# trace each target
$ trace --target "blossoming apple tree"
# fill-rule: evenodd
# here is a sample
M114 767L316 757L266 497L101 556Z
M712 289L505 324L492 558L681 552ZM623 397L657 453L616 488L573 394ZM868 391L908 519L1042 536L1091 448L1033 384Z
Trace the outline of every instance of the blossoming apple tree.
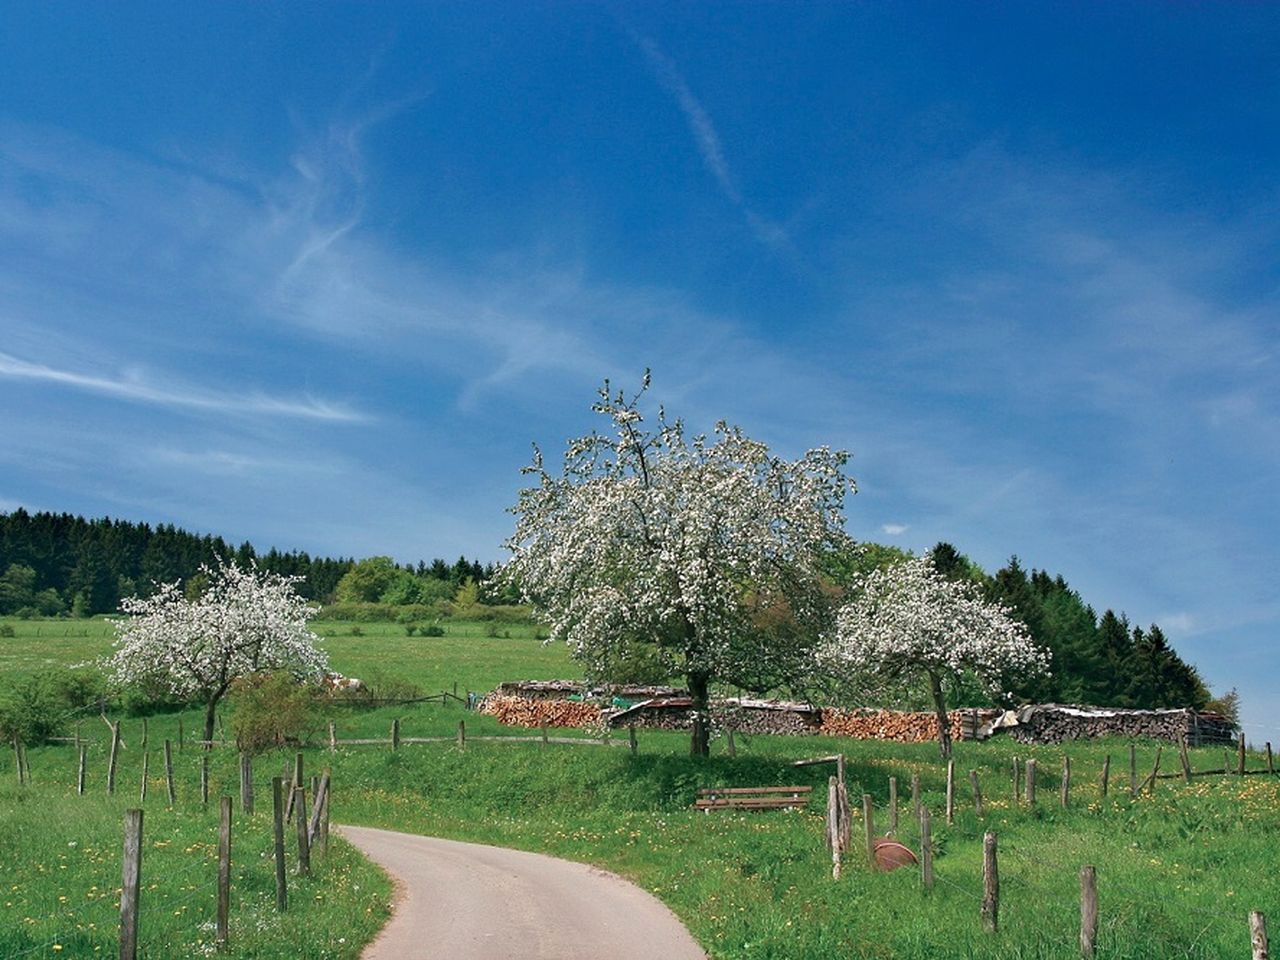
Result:
M151 597L124 599L120 609L130 616L116 624L115 649L106 662L113 681L121 686L148 680L160 680L173 694L200 701L205 707L204 741L212 741L217 706L238 677L265 670L288 669L300 678L320 676L327 666L327 657L318 647L319 638L306 625L315 612L293 589L299 578L259 572L254 565L244 570L233 562L201 568L208 585L197 599L185 598L180 582L161 584Z
M992 693L998 693L1003 679L1048 671L1049 651L1033 642L1024 625L1012 617L1009 608L982 600L974 583L942 577L927 555L855 576L850 591L852 599L839 610L835 635L820 648L817 660L827 672L872 694L888 692L905 684L927 683L938 716L940 749L944 758L951 756L951 740L943 686L947 682L970 670Z
M660 408L650 428L639 404L650 383L647 371L642 388L631 400L605 383L592 410L609 421L609 430L569 441L560 471L548 470L536 445L532 463L523 471L535 481L518 495L515 532L506 544L513 554L500 572L547 621L551 639L565 642L591 675L600 676L627 645L644 644L673 674L685 677L693 702L692 754L707 755L709 685L717 680L760 691L796 678L811 659L813 642L833 621L834 609L823 590L818 566L824 549L843 543L843 499L852 484L842 471L848 455L820 447L791 462L778 457L734 426L719 422L712 436L687 437L680 420L669 420Z

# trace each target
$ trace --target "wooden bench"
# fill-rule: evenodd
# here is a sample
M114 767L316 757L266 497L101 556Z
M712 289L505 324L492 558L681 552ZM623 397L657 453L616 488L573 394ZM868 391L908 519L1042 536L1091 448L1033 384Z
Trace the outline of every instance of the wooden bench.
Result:
M716 787L699 789L694 808L709 812L719 809L778 809L807 806L812 786L766 786L762 787Z

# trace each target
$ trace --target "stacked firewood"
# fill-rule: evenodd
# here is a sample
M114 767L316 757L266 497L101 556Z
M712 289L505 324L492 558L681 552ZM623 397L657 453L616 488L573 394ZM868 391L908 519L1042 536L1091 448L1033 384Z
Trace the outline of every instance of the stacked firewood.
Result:
M508 696L491 694L482 701L478 708L480 712L494 716L501 724L539 728L543 723L551 727L574 727L579 728L600 726L602 713L599 704L577 701Z
M1064 706L1050 704L1022 708L1017 713L1017 724L1011 726L1010 735L1021 742L1058 743L1069 740L1108 736L1152 738L1176 743L1185 738L1192 745L1223 743L1232 743L1235 732L1234 727L1224 718L1215 714L1199 714L1189 709L1137 710Z
M869 709L859 710L840 710L827 708L822 711L821 734L860 739L886 740L909 743L930 741L938 739L938 723L935 713ZM966 729L973 725L964 721L972 716L973 711L958 710L949 712L950 733L954 740L965 739Z

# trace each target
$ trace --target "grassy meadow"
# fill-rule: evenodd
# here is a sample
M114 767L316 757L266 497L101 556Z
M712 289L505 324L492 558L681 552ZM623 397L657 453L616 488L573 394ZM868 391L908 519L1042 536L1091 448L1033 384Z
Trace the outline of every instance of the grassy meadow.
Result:
M1079 867L1097 866L1101 917L1098 956L1110 958L1248 957L1247 910L1258 909L1280 918L1280 878L1275 870L1274 832L1280 824L1280 780L1263 776L1159 780L1153 796L1128 797L1128 741L1070 745L1073 785L1070 808L1061 810L1056 789L1064 748L1028 747L1006 739L957 746L958 814L952 826L942 816L945 773L934 744L902 745L830 739L738 736L738 756L692 760L683 734L641 731L637 756L624 749L473 741L462 750L452 743L306 749L308 769L333 768L333 819L536 850L600 865L630 877L670 905L714 958L1077 958ZM59 744L29 749L34 784L17 788L11 758L0 787L0 956L7 956L72 928L81 938L63 956L109 952L114 932L121 811L135 802L141 759L127 750L116 798L103 796L106 727L90 715L81 728L92 739L88 796L74 796L75 750ZM318 624L336 670L363 678L385 670L425 689L486 690L502 679L572 676L575 671L562 650L537 643L530 629L504 626L511 638L485 636L487 624L449 624L443 638L408 637L398 624ZM269 821L259 812L242 844L236 887L241 919L239 955L347 957L346 947L369 937L385 911L386 884L339 843L311 885L287 927L324 931L316 946L286 950L278 941L279 919L270 908ZM190 747L179 756L179 810L166 813L162 773L153 755L144 872L153 864L150 917L162 935L151 956L199 956L212 901L213 873L181 874L185 864L207 860L215 819L195 804L198 756ZM834 882L822 837L827 767L794 768L793 760L841 751L847 755L850 799L873 796L879 832L888 829L888 777L899 780L899 839L915 847L919 832L910 811L909 780L917 773L933 820L937 886L925 893L916 872L870 873L862 861L859 818L842 880ZM14 622L16 637L0 640L0 667L33 671L45 660L77 662L106 652L109 636L101 622ZM386 736L393 717L405 736L447 735L465 717L469 732L519 734L459 706L340 707L339 736ZM793 812L699 814L689 808L699 786L813 783L810 808ZM1000 932L986 935L980 921L982 833L999 835L1001 893ZM1039 804L1013 802L1010 770L1015 756L1039 761ZM273 752L255 761L259 809L269 808L269 781L292 755ZM180 715L189 737L199 721L196 711L148 718L151 743L174 737ZM215 750L215 790L236 794L233 751ZM987 804L982 820L975 815L966 777L977 769ZM1221 768L1222 750L1192 751L1196 769ZM1099 773L1105 754L1112 756L1111 794L1100 796ZM1138 744L1140 777L1151 770L1156 745ZM124 719L124 740L134 746L141 735L141 719ZM1165 750L1164 770L1177 769L1176 754Z

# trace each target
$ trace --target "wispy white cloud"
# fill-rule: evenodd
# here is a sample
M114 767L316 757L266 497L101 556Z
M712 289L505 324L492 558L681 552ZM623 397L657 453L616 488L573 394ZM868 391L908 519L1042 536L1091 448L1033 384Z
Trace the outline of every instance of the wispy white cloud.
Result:
M313 398L291 399L258 394L244 396L224 394L184 387L157 387L137 378L114 378L60 369L28 361L0 352L0 377L43 382L107 396L125 401L225 413L263 415L277 417L295 417L328 421L357 422L368 420L364 415L347 407Z
M880 529L884 534L892 537L896 537L905 533L910 529L909 525L898 523L887 523L882 525Z
M671 94L684 117L705 167L716 181L725 197L741 211L757 240L768 247L793 259L798 258L794 242L786 227L760 214L748 201L740 187L726 158L720 135L706 109L693 92L673 60L660 49L652 39L633 30L627 31L643 52L658 82Z

